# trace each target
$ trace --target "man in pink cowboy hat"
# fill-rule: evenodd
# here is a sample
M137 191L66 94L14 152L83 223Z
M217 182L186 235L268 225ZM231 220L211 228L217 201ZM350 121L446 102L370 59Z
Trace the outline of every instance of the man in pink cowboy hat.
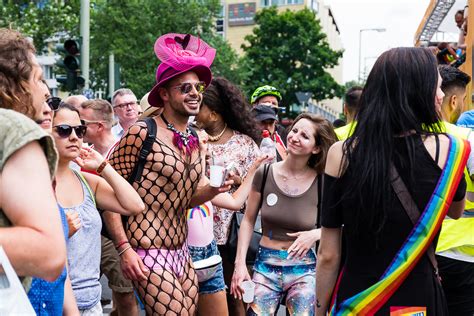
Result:
M198 114L202 100L202 93L211 81L212 77L210 66L215 56L215 50L197 37L180 34L167 34L158 38L154 47L155 53L161 62L156 72L156 84L149 94L148 101L151 106L164 109L162 114L151 119L157 127L155 138L140 177L133 184L147 206L142 214L128 218L126 232L123 227L119 216L112 219L107 224L121 258L122 269L125 276L131 279L146 308L147 314L193 315L196 311L198 290L198 283L185 242L187 237L185 210L190 207L212 199L216 194L228 190L232 181L228 181L220 188L211 188L202 176L203 166L198 140L187 125L189 117ZM142 120L131 127L111 156L111 164L124 178L129 178L137 162L142 145L146 140L149 132L147 126Z

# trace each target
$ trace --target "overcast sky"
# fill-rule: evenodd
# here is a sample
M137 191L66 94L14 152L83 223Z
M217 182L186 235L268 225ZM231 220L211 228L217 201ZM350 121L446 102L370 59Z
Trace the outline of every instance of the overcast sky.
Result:
M361 64L362 72L365 64L368 71L374 62L376 57L389 48L401 46L413 46L413 41L414 35L430 1L424 0L325 0L326 4L331 6L336 20L340 30L344 49L345 49L344 60L344 73L343 78L344 82L352 80L357 80L359 63L359 30L369 28L385 28L386 32L382 33L371 31L362 31L362 51Z

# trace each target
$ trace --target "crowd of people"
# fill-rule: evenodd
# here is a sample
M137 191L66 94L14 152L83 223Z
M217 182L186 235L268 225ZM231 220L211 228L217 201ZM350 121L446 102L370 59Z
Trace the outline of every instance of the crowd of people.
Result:
M111 102L74 95L63 100L51 96L31 43L17 31L0 28L0 241L37 315L102 315L100 275L106 274L113 297L114 315L138 315L142 307L147 315L274 315L282 307L291 315L474 315L474 244L472 240L474 203L474 160L469 151L473 142L474 112L465 110L466 88L472 78L452 65L439 66L432 50L421 48L394 48L380 55L363 87L350 87L344 98L345 125L341 127L311 113L301 113L287 129L279 124L278 114L283 97L278 88L268 85L257 87L248 99L235 84L225 78L212 76L211 66L217 52L200 38L187 34L165 34L158 38L153 49L160 63L156 71L156 85L139 101L131 89L122 88L112 93ZM275 147L275 156L264 155L259 149L264 130ZM252 300L241 300L249 295L248 282L254 286Z

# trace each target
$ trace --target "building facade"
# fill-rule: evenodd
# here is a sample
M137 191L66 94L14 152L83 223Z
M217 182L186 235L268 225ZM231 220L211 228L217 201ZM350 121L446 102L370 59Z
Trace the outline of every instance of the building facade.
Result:
M314 11L321 24L323 31L327 36L327 40L330 46L334 50L340 50L343 48L339 29L336 20L330 7L325 4L323 0L222 0L222 18L217 23L218 31L240 55L244 52L241 47L245 42L245 36L252 33L253 28L256 26L254 20L255 14L260 10L269 6L276 5L279 11L290 10L298 11L303 9L308 8ZM338 98L316 102L313 100L309 99L307 110L319 113L324 113L328 119L337 118L342 111L342 101ZM343 85L343 63L341 58L339 65L331 69L327 70L339 84Z

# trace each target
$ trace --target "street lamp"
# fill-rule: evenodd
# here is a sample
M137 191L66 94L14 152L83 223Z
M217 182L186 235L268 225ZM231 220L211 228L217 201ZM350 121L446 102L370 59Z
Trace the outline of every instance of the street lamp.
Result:
M360 84L361 80L361 46L362 36L362 32L367 31L385 32L387 30L384 28L369 28L365 29L360 29L359 34L359 58L358 81Z

